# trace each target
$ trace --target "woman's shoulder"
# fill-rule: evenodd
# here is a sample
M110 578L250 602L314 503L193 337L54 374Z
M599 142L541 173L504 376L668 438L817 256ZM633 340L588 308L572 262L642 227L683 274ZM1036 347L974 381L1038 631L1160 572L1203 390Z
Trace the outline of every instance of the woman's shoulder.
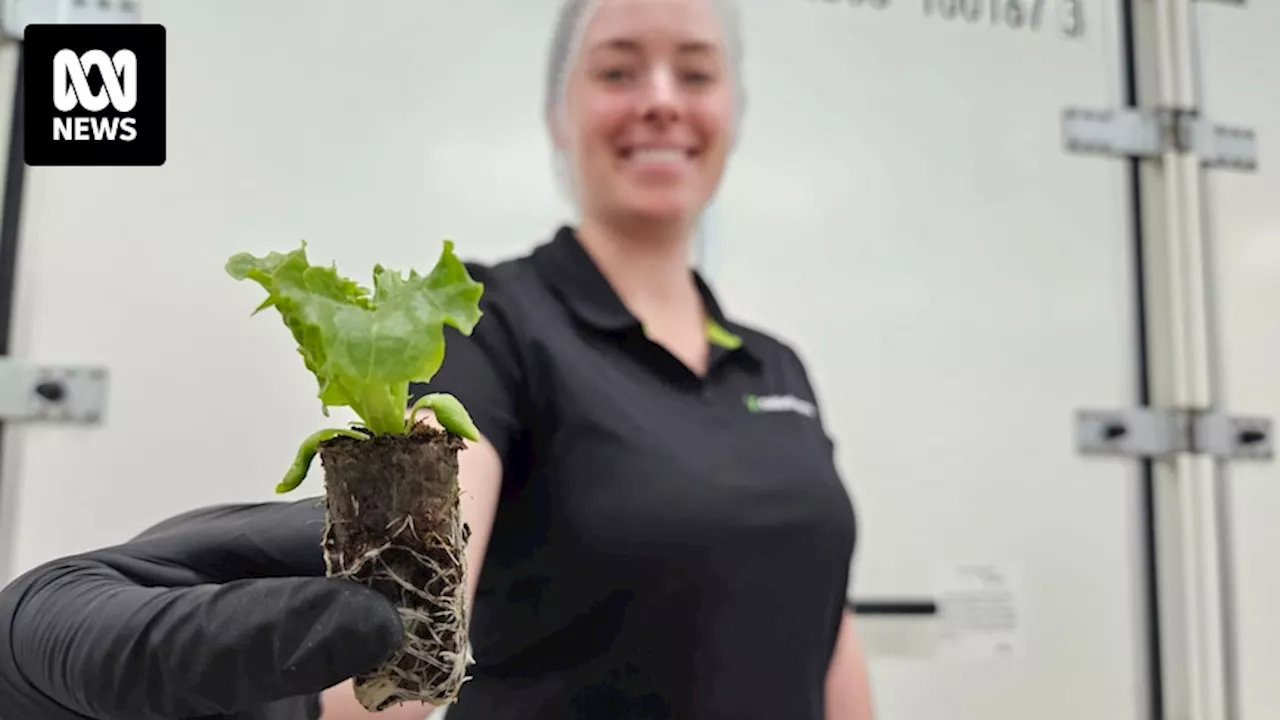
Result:
M540 257L546 242L521 253L492 260L461 257L470 279L482 286L479 305L482 315L468 339L451 336L451 343L472 345L494 360L496 356L502 356L501 362L522 367L530 363L535 355L531 348L541 345L547 326L562 314L554 287L554 282L549 281Z
M791 338L782 333L759 325L733 318L729 322L729 329L735 335L762 360L770 364L780 363L792 368L804 370L805 362L798 344Z
M740 337L742 342L760 362L767 377L772 378L780 390L795 394L807 402L818 404L817 393L808 361L802 348L802 344L782 333L751 324L744 324L735 320L732 324L732 332Z
M539 256L546 243L541 243L521 253L490 260L463 257L463 264L472 279L485 287L481 298L482 310L486 304L503 310L514 311L527 304L532 296L544 294L547 289L545 279L538 267Z

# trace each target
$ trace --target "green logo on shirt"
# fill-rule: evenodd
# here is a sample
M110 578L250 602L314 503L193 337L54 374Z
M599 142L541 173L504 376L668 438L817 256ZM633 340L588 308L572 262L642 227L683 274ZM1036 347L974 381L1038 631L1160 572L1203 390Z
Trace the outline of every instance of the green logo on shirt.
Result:
M816 416L817 410L814 404L790 394L780 395L764 395L746 394L743 400L750 413L795 412L811 418Z

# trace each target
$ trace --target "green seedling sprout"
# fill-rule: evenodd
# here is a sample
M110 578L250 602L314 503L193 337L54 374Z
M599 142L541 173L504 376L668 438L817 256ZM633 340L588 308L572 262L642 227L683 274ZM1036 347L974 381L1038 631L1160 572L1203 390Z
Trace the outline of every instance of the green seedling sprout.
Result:
M478 306L484 287L472 279L454 251L454 242L446 240L434 269L425 276L412 269L407 276L379 265L374 267L372 291L338 274L336 266L314 266L307 260L305 241L288 253L272 252L262 257L240 252L229 259L225 270L236 280L254 280L267 291L267 297L251 314L275 307L291 332L307 369L317 378L322 412L327 418L331 407L350 407L361 420L350 428L328 428L315 432L303 441L276 491L284 494L298 487L305 478L321 443L341 435L362 440L378 435L407 434L413 430L419 412L430 408L445 431L470 440L478 440L478 430L461 402L445 392L423 396L406 412L410 382L428 382L440 368L445 353L444 325L469 336L483 315Z

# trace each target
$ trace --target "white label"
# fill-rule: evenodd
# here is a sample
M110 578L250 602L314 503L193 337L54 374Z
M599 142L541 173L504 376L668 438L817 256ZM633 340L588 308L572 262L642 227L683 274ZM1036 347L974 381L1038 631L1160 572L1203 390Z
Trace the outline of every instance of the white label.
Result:
M938 652L939 658L969 661L1011 659L1021 654L1021 616L1016 586L1007 569L988 565L973 564L957 567L948 571L939 581L938 596L941 625Z

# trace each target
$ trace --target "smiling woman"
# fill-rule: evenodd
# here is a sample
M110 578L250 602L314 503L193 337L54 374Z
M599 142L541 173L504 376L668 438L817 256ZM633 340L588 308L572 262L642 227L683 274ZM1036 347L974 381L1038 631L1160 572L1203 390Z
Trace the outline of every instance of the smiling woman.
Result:
M652 0L644 2L569 0L557 29L547 86L546 116L562 169L567 172L573 200L584 210L608 213L624 202L634 211L672 215L699 214L714 194L723 174L743 99L736 17L730 4L717 1ZM661 104L649 123L634 123L635 107L649 97Z
M865 720L871 716L865 666L845 600L856 527L850 500L836 468L817 399L798 354L779 340L728 318L706 281L688 266L689 249L701 216L718 191L736 140L743 99L737 19L731 4L709 0L568 0L555 33L543 110L563 181L582 217L526 256L468 270L484 285L483 318L469 337L447 330L448 351L440 371L413 394L449 393L466 405L483 437L459 455L463 515L473 532L467 547L475 666L449 714L450 720L731 717L740 719Z

